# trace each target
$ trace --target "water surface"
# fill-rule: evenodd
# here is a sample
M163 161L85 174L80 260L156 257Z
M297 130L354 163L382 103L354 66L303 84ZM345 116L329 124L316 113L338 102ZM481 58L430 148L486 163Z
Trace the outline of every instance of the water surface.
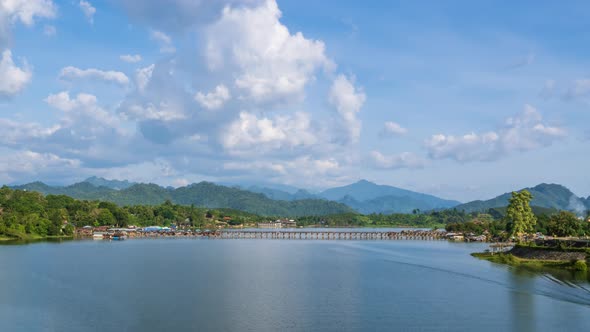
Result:
M277 331L389 331L393 330L512 331L581 331L590 329L590 285L586 282L566 282L551 276L523 271L472 258L469 253L482 250L486 244L453 243L442 241L336 241L268 240L140 239L119 242L99 241L71 241L60 243L38 243L20 246L0 246L0 331Z

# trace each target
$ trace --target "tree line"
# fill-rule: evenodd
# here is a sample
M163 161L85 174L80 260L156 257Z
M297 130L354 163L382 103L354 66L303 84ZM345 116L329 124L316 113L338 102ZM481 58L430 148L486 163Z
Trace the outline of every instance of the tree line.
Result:
M220 225L254 225L259 222L266 222L279 218L263 216L232 209L212 209L187 205L173 204L169 200L157 205L143 205L121 206L111 202L90 200L79 200L63 195L44 195L35 191L15 190L5 186L0 189L0 237L19 238L27 238L61 236L71 236L74 232L75 227L92 226L109 226L126 227L130 225L143 226L157 225L162 226L174 225L196 228L211 228ZM415 209L412 214L373 214L343 213L321 216L308 216L297 218L297 226L356 227L385 227L406 226L428 228L444 228L448 231L482 234L486 231L494 236L504 235L517 237L527 233L538 232L549 235L564 236L579 236L590 235L590 223L578 219L574 214L564 211L553 213L534 213L529 204L532 195L521 192L514 194L509 206L505 210L491 209L485 213L469 213L453 209L424 212Z
M220 220L231 225L259 222L268 219L253 214L229 209L210 209L174 204L169 201L154 206L144 205L126 206L122 207L110 202L101 201L77 200L65 195L49 195L45 196L38 192L19 190L14 190L5 186L0 189L0 237L19 238L37 238L57 236L72 236L76 227L91 226L107 226L126 227L130 225L143 226L156 225L163 226L178 225L198 228L205 227L212 227Z
M481 213L471 220L464 222L454 222L446 225L446 231L453 232L473 233L477 235L487 232L494 237L499 237L521 239L527 234L536 233L559 237L582 236L590 236L590 222L587 221L590 217L587 213L586 218L580 218L574 213L567 211L554 211L548 212L544 210L540 213L534 213L533 208L529 205L533 197L526 189L519 192L513 192L511 197L505 214L495 218L490 214ZM492 211L498 213L497 208Z

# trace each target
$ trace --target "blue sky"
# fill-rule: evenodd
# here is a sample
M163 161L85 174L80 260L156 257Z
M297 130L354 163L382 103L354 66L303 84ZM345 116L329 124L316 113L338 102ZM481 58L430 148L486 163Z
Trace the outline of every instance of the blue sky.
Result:
M586 176L590 142L589 26L590 6L583 1L553 2L444 1L299 1L249 0L172 1L132 0L110 1L0 0L0 182L9 184L40 180L57 184L73 183L92 175L177 186L202 181L272 183L320 189L365 179L464 201L487 198L508 191L545 182L564 184L580 196L590 196L590 182Z

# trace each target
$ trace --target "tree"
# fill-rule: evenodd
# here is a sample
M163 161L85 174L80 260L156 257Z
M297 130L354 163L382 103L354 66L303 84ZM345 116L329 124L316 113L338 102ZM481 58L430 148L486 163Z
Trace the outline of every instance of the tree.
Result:
M534 215L530 206L530 202L533 197L526 189L521 191L512 193L507 210L507 216L506 216L511 228L511 235L520 238L524 235L533 231L537 220L535 215Z
M583 227L583 223L578 219L576 215L570 212L566 211L562 211L557 214L551 216L548 223L547 229L550 234L562 237L583 235L584 232Z
M111 226L115 224L116 220L112 213L107 209L100 209L100 211L97 217L97 221L99 225L106 226Z

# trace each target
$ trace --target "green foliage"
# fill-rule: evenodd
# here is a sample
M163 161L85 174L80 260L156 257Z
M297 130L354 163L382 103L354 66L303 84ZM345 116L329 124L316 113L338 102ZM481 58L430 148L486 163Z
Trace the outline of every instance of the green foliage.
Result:
M537 219L530 206L530 202L533 197L526 189L519 192L513 192L508 205L506 217L510 224L511 235L514 236L520 237L528 233L533 232Z
M573 269L576 271L587 271L588 269L587 263L583 260L577 260L573 265Z
M222 186L207 182L203 182L175 189L164 188L154 184L136 184L121 190L117 190L104 187L98 187L86 182L79 183L65 187L51 187L39 182L17 187L31 191L36 191L49 195L57 195L63 197L67 195L77 199L99 200L104 202L102 208L108 208L113 215L117 215L114 210L107 202L111 202L120 206L143 205L158 205L167 202L184 205L192 205L205 208L229 208L266 216L287 216L292 217L308 215L323 215L353 212L353 210L345 205L337 202L320 199L309 199L289 201L273 200L262 194L231 187ZM162 216L166 218L174 219L170 216Z
M562 211L550 217L547 226L547 230L548 234L562 237L575 236L582 236L588 234L589 229L588 223L584 221L579 220L576 215L570 212L566 211Z

